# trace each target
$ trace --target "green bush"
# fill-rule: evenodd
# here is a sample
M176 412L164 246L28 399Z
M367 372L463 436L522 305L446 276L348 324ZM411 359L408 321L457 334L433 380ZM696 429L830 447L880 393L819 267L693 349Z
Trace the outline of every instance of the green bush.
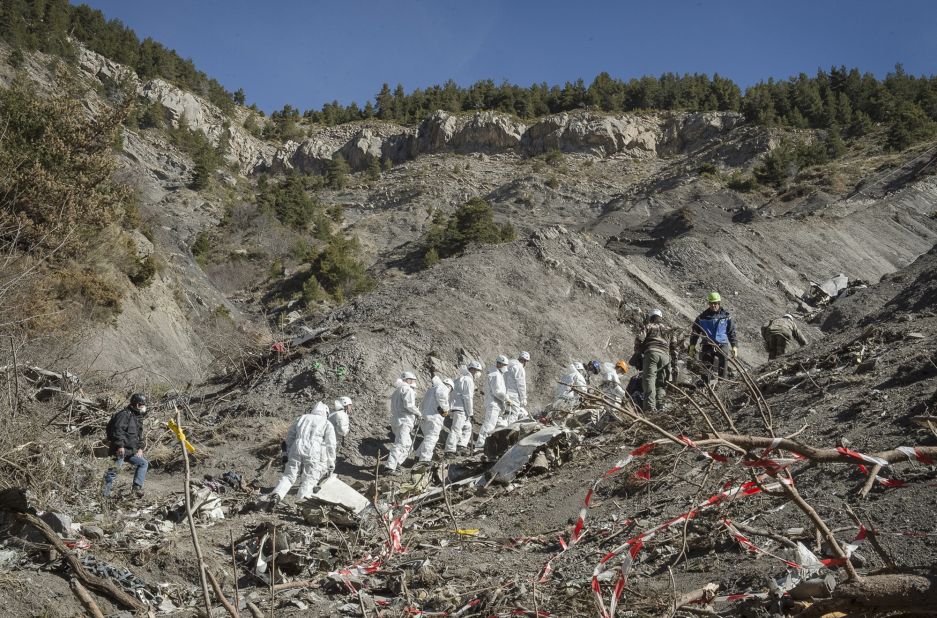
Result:
M899 105L892 117L889 126L886 141L887 148L894 151L900 151L920 141L925 140L937 134L937 125L917 104L905 102Z
M333 220L328 209L309 194L310 188L318 186L315 177L294 173L288 176L279 184L270 183L265 176L258 181L258 192L256 196L256 202L260 210L270 212L282 223L298 230L312 230L314 236L322 240L327 240L332 236Z
M706 162L701 165L698 170L699 175L707 175L712 176L717 175L718 171L717 167L712 163Z
M759 183L776 187L780 187L797 172L795 147L788 141L783 139L776 148L766 154L761 163L754 170L754 174Z
M726 182L726 186L730 189L734 191L746 193L754 190L758 183L750 176L741 174L740 172L736 171L727 178Z
M545 163L552 166L557 166L563 163L565 158L563 153L558 149L553 148L544 153L543 158Z
M327 167L326 178L327 183L330 188L338 190L343 189L347 186L348 180L348 175L351 170L345 159L340 155L336 155L329 163Z
M450 217L446 217L439 211L435 212L430 228L423 240L423 265L428 266L442 258L462 255L470 244L491 244L511 241L516 238L515 229L508 223L500 224L494 223L492 206L486 201L479 198L474 198L459 207Z
M191 249L192 254L200 264L204 264L213 246L213 242L210 233L206 231L200 231L197 235Z
M172 143L183 152L187 154L193 159L194 169L190 187L194 190L201 190L208 187L212 174L224 164L225 142L220 140L218 147L213 146L207 136L200 131L188 130L184 116L179 121L179 127L170 129L169 133Z
M117 163L113 148L121 125L126 119L132 103L129 99L112 108L104 108L96 118L89 119L79 99L63 94L42 98L32 83L24 78L17 78L9 88L0 88L0 191L0 239L7 240L27 251L57 251L59 255L75 255L108 225L123 219L126 204L134 201L129 187L114 180Z
M360 260L360 243L356 237L347 238L336 234L311 262L311 275L326 292L338 302L369 290L375 285L373 279L367 275L364 265Z
M157 262L153 255L148 255L137 263L135 268L129 275L130 280L137 288L145 288L150 286L157 272Z

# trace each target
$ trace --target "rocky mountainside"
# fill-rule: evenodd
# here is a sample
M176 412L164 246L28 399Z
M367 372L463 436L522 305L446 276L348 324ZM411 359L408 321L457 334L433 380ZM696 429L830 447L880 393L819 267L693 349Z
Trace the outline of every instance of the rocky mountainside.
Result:
M135 570L149 596L162 585L165 613L197 606L193 557L181 527L171 526L181 463L164 423L180 405L198 452L197 477L237 470L256 485L225 497L226 519L204 529L213 569L225 573L232 534L243 549L274 524L298 536L304 576L319 578L314 591L285 593L282 613L355 614L358 600L324 574L383 545L375 519L352 541L328 526L303 528L292 505L273 515L251 511L258 490L275 483L277 448L288 422L315 402L348 395L356 402L350 435L339 448L338 475L366 493L428 490L429 476L403 480L415 487L374 485L374 463L386 454L388 393L401 370L415 371L424 390L434 374L454 376L460 363L528 350L532 411L541 412L552 400L557 378L570 361L628 359L635 330L648 309L657 308L686 332L709 290L719 290L738 325L742 364L758 388L747 389L740 376L720 387L718 403L697 390L693 405L671 392L672 406L657 421L672 435L706 436L712 432L696 406L733 419L739 432L800 436L805 444L873 451L934 442L914 419L932 414L937 180L932 176L899 177L884 190L875 180L931 147L890 154L868 139L831 163L801 171L784 190L742 183L784 137L816 138L811 131L758 127L737 114L658 112L612 115L586 111L548 116L530 124L500 113L434 114L414 128L373 121L305 129L303 139L274 144L247 126L270 121L243 107L228 116L202 98L159 79L144 81L109 59L81 49L72 78L85 89L83 106L94 115L120 82L144 105L160 103L169 126L126 125L121 136L119 178L136 189L141 226L127 232L137 256L153 256L159 266L148 287L125 286L121 311L110 320L86 322L22 350L18 363L79 372L88 393L45 383L52 378L35 369L8 382L37 387L23 398L28 417L56 429L49 447L36 451L10 444L19 481L37 468L54 470L73 491L45 479L36 506L70 512L98 536L92 553ZM681 512L716 489L714 459L689 451L652 461L647 478L625 475L603 488L590 518L598 534L569 553L554 546L557 533L569 539L587 487L631 448L662 436L585 405L566 423L561 446L551 440L546 476L461 494L454 509L422 501L406 529L410 555L389 557L395 575L360 580L371 605L389 597L398 611L456 611L483 589L486 612L527 612L531 601L561 616L593 612L591 573L614 537ZM294 285L322 240L289 228L259 207L257 194L291 174L301 174L342 235L357 237L374 288L351 299L305 302ZM110 406L129 388L148 391L157 400L147 428L153 467L146 503L105 508L94 491L105 463L91 454ZM743 565L714 517L690 526L689 563L673 584L683 592L717 579L723 590L761 590L764 576L784 572L763 561ZM501 244L470 245L463 254L424 268L424 241L438 220L474 197L490 203L496 223L511 223L518 238ZM902 515L902 503L923 514L931 503L924 492L888 493L881 486L872 494L875 522L890 531L887 550L911 567L933 563L927 518ZM849 525L837 501L865 480L807 465L798 478L806 497L840 528ZM655 547L639 570L640 611L654 616L669 607L669 565L680 545L671 539ZM766 363L758 329L766 318L797 312L812 344L789 357ZM21 614L78 611L60 576L34 571L53 594L25 602L9 589L0 596ZM808 518L762 505L732 516L775 530L814 546ZM172 132L182 127L205 137L225 158L206 187L197 188L198 162ZM803 304L803 292L839 272L869 285L817 312ZM61 86L49 57L29 53L22 71L46 92ZM560 577L531 594L528 584L554 554ZM240 556L244 586L258 587L256 553ZM340 155L353 172L342 184L321 182ZM458 462L450 479L485 472L480 462ZM0 62L0 83L10 85L17 71ZM933 470L922 464L908 478L928 482ZM761 423L763 404L773 409L773 427ZM738 470L722 471L721 483L744 478ZM898 533L910 530L928 540L915 544ZM27 560L20 548L2 560ZM450 527L473 532L447 538ZM473 591L447 585L453 577Z

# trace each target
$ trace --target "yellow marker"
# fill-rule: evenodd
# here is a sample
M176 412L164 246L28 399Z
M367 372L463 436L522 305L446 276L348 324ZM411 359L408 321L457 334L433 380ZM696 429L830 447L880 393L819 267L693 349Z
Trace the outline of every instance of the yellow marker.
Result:
M477 535L480 531L480 529L457 529L452 531L460 535L468 536L472 536Z
M183 443L187 451L194 454L195 450L194 446L187 440L181 427L177 425L173 419L169 419L167 422L167 427L175 434L179 441Z

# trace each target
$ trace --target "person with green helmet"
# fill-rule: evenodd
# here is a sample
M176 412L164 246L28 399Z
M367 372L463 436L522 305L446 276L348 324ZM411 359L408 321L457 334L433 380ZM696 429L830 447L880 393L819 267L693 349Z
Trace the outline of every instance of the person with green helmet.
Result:
M737 337L736 330L729 313L721 305L721 295L714 291L707 296L708 308L699 315L694 322L691 332L688 353L691 358L696 358L698 350L701 360L708 370L712 370L715 364L718 377L725 378L727 374L727 360L730 354L734 358L738 356ZM696 344L702 339L700 349Z

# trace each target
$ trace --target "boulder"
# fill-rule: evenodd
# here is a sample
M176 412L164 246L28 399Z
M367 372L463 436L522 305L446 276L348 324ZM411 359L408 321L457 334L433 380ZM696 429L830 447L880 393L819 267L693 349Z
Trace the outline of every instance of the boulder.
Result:
M456 152L497 152L514 149L519 146L523 135L527 128L525 124L507 115L487 111L474 114L450 139L449 144Z
M346 161L353 171L361 170L366 168L371 160L375 159L380 160L382 156L383 140L380 136L375 135L370 128L365 128L360 131L349 141L339 149L337 154L340 154Z
M612 116L589 113L569 114L564 113L547 117L530 127L524 135L522 141L526 151L533 155L556 149L566 152L584 152L600 156L608 156L626 151L636 156L643 157L653 156L656 152L659 130L657 123L639 116L631 115Z
M413 146L414 150L411 154L413 155L434 153L445 149L455 134L459 124L457 117L439 109L420 124Z
M43 521L49 525L51 529L61 536L68 537L72 534L73 521L69 516L61 513L48 511L39 516Z

